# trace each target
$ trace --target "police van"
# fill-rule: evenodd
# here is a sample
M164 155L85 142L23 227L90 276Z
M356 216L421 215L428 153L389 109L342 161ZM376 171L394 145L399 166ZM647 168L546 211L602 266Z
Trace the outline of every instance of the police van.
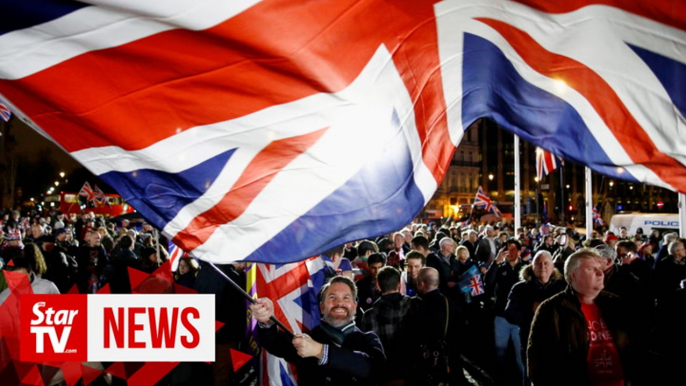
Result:
M609 229L612 233L619 234L620 227L626 227L628 235L633 236L639 228L642 228L644 235L649 235L655 229L659 230L661 235L667 232L679 232L679 214L658 214L636 213L634 214L617 214L612 216Z

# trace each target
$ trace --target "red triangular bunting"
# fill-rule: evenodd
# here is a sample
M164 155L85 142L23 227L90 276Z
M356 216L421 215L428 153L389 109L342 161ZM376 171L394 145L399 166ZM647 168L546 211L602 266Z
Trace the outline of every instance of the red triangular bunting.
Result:
M52 379L59 370L59 367L44 365L39 364L38 367L40 373L44 384L49 384Z
M230 349L233 366L234 372L236 372L244 365L253 358L253 356L233 349Z
M91 384L94 381L101 375L103 374L103 371L98 370L86 365L81 365L81 368L83 376L83 381L86 386Z
M78 288L76 284L75 284L69 289L68 294L79 294L79 292Z
M43 380L37 366L35 364L29 366L28 370L23 376L21 382L26 385L43 386L44 384ZM15 367L17 364L15 361ZM19 373L19 371L21 370L17 369Z
M111 375L125 380L128 379L126 372L126 370L123 362L115 362L105 370L105 373L111 374Z
M81 366L79 362L64 362L61 367L62 372L67 386L73 386L81 379L82 375Z
M111 292L110 287L108 282L106 285L101 288L101 289L96 292L99 294L111 294Z
M150 276L146 273L141 271L130 267L128 267L129 278L131 287L133 289L137 287L142 282Z

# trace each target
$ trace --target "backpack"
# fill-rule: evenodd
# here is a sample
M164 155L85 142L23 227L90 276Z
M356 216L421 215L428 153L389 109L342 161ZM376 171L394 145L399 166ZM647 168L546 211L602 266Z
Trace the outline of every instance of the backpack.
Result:
M427 385L449 385L450 369L449 356L450 348L446 339L449 322L449 308L447 298L446 299L446 320L444 333L442 339L424 344L420 345L419 374L422 374Z

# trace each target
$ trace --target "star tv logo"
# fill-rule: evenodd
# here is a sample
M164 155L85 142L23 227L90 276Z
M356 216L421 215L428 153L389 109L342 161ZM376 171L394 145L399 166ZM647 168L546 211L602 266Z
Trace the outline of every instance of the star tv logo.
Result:
M34 362L61 361L214 361L215 324L214 295L177 295L23 295L20 300L21 330L21 360Z
M22 360L30 360L37 355L43 361L77 361L84 360L87 347L86 337L83 333L87 328L87 298L83 295L23 295L21 299L21 329L22 335L21 356Z

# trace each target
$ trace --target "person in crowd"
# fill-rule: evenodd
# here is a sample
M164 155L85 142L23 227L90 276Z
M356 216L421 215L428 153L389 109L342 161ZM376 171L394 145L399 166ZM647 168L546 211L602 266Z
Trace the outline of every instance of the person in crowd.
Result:
M652 373L654 377L653 384L668 385L686 385L686 371L682 368L686 362L686 331L683 327L686 322L686 287L686 280L682 280L681 288L665 298L658 304L654 326L650 341L652 342L651 349L657 358L653 361Z
M177 273L173 276L176 283L184 286L190 288L194 288L199 268L198 262L194 259L188 256L184 256L179 259Z
M473 257L475 260L488 265L495 259L496 254L500 248L499 247L501 246L499 240L495 237L495 233L492 225L487 225L484 229L484 234L482 238L478 240L474 256Z
M141 271L148 273L152 273L156 270L167 260L168 256L168 252L163 248L155 248L151 246L142 248L140 256L140 262L139 266Z
M654 273L654 291L658 304L664 299L670 296L674 291L678 290L682 280L686 279L686 250L683 243L678 239L668 244L668 251L669 255L656 262Z
M641 310L640 315L652 315L654 311L653 300L651 292L652 284L652 269L646 262L638 257L638 252L635 242L628 240L624 240L617 243L615 248L617 257L617 269L615 274L611 274L605 273L606 278L605 283L605 290L613 293L621 297L630 302L632 306ZM606 276L610 276L609 280Z
M417 295L417 280L419 272L426 264L426 257L421 253L412 249L406 256L406 270L401 273L400 287L400 293L404 295L413 296Z
M86 239L88 233L95 230L95 219L87 214L83 214L81 218L83 224L79 229L80 233L79 234L79 241L84 241L85 243L89 242Z
M628 231L626 227L622 226L619 230L618 241L629 241L631 240L628 234Z
M85 237L86 243L79 248L77 252L76 259L78 266L78 270L76 283L80 293L95 293L99 288L105 284L101 279L104 270L109 261L109 257L100 242L100 234L94 230L89 230Z
M542 242L538 243L537 247L534 249L534 253L536 253L543 250L548 251L552 256L557 251L557 247L555 244L553 236L549 234L542 236Z
M565 277L569 284L565 290L540 304L535 315L531 328L527 353L529 377L534 385L590 385L594 384L613 385L629 384L633 378L632 372L636 369L636 352L633 342L633 319L628 306L623 300L615 295L603 291L604 284L601 258L594 249L581 249L570 256L565 265Z
M429 254L426 260L426 265L435 269L439 272L439 288L444 296L452 297L456 292L452 289L457 287L457 280L456 273L457 265L453 254L455 250L455 242L449 237L444 237L440 242L440 250Z
M97 228L97 230L101 237L101 243L105 249L108 254L111 254L115 244L106 227L102 226Z
M116 252L112 257L110 261L110 266L106 275L109 283L111 292L123 294L132 292L129 275L128 268L139 269L141 261L133 251L134 247L134 241L130 236L125 234L120 238Z
M400 260L404 263L405 254L410 251L410 246L405 244L405 235L401 232L397 232L393 234L394 250L398 255Z
M647 263L651 270L654 266L655 260L653 253L654 245L648 241L644 241L638 248L638 257Z
M517 377L521 379L524 373L524 365L520 353L522 349L519 332L519 327L507 321L504 314L511 288L519 281L521 271L527 264L520 259L521 249L521 242L511 238L499 253L496 259L487 272L485 289L488 295L494 298L494 311L495 315L494 326L496 356L500 365L504 366L507 362L507 355L509 343L513 345L516 366L519 373ZM503 378L500 382L509 382ZM503 372L500 376L506 376Z
M614 249L619 240L617 236L614 234L610 232L608 232L603 239L603 242L609 246L610 248Z
M417 297L410 297L400 293L400 272L394 267L387 266L380 269L377 278L382 295L364 314L361 320L360 327L361 331L373 331L379 337L387 357L387 366L384 370L381 379L383 383L401 382L409 377L409 367L412 363L411 354L418 349L418 345L411 343L418 329L422 327L418 319L421 312L421 300Z
M321 288L320 307L322 318L321 323L308 334L298 334L294 336L279 330L270 318L274 315L274 305L269 298L259 298L250 307L253 316L259 324L258 330L259 338L267 352L285 359L296 366L299 374L305 375L299 379L301 385L373 385L377 383L384 369L385 353L378 336L372 332L363 332L355 326L354 320L357 307L357 289L353 281L343 276L335 276Z
M11 259L5 262L4 270L11 272L20 273L27 275L29 279L28 281L34 294L58 294L60 293L56 285L50 281L40 277L47 271L47 266L40 250L36 244L28 243L19 254L13 255ZM5 288L0 294L0 305L10 296L10 288Z
M439 288L440 274L435 268L427 267L421 269L418 278L418 289L419 295L422 300L421 328L417 330L417 337L421 346L428 348L434 348L435 352L441 352L435 348L443 346L448 358L448 374L435 374L432 369L424 366L424 353L419 353L421 357L416 361L417 365L412 372L409 384L414 385L438 385L442 381L450 385L467 385L463 370L458 335L461 313L459 305L449 299L441 293ZM446 377L441 379L441 375Z
M664 234L663 239L660 247L655 258L655 262L653 268L654 269L656 268L659 261L670 255L668 248L670 244L678 239L678 234L675 232L669 232Z
M369 309L376 300L380 298L381 294L377 284L377 276L380 269L386 265L386 258L380 253L376 253L368 256L368 264L370 275L356 282L357 289L356 293L359 295L358 307L359 317L361 317L364 312Z
M561 272L564 268L565 262L570 255L576 251L579 241L579 237L572 230L568 229L558 237L559 239L559 243L561 246L553 255L553 261L556 269Z
M469 230L468 232L467 230L468 238L468 239L463 241L460 245L465 246L468 250L471 258L475 258L476 254L476 250L478 241L478 234L477 232L473 230Z
M429 248L429 243L428 239L424 236L416 236L412 239L411 243L412 249L419 252L426 258L431 252Z
M375 242L368 240L363 240L358 243L357 248L357 256L352 262L360 271L359 275L355 276L355 281L358 281L370 274L368 263L368 259L370 255L374 254L379 252L379 248Z
M351 262L357 257L357 247L355 242L349 242L345 244L345 247L343 256Z
M347 244L342 244L322 253L323 257L327 263L327 265L331 267L331 272L328 273L328 277L338 274L348 277L352 279L354 278L353 268L351 263L348 259L344 257L344 252Z
M509 323L519 326L520 342L528 342L530 327L537 309L543 301L564 290L566 286L561 274L554 266L551 254L544 250L539 252L534 256L532 264L525 267L519 272L521 281L514 285L508 297L508 302L503 314ZM526 346L520 351L524 363L526 363Z
M11 260L15 257L20 255L24 247L22 240L21 232L18 229L14 228L10 225L8 225L8 230L4 236L4 240L2 244L2 250L0 253L0 257L6 263Z
M55 244L50 253L45 256L47 267L47 271L44 278L51 281L58 287L60 293L67 293L76 282L76 274L78 269L78 265L74 255L75 249L68 241L68 236L70 231L63 227L54 231Z

